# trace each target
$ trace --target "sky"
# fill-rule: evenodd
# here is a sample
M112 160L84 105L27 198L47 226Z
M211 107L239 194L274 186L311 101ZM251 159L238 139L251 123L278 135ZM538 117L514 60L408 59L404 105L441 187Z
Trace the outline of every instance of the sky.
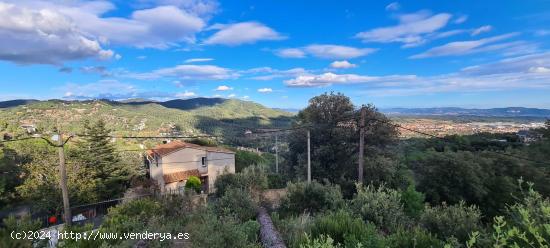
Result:
M513 1L503 0L475 1L471 0L453 1L430 0L420 1L246 1L184 0L85 1L81 0L0 0L0 100L23 99L57 99L78 100L104 98L116 100L138 98L157 100L182 99L197 97L222 97L252 101L276 108L303 108L311 97L327 92L341 92L350 97L356 105L371 103L379 107L449 107L484 108L516 106L550 108L550 0Z

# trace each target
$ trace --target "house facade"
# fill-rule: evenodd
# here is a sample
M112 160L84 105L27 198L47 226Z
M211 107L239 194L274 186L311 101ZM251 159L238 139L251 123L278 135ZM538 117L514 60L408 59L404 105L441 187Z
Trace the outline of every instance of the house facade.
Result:
M215 191L214 184L217 177L225 173L235 173L235 152L221 147L212 147L202 146L181 141L173 141L165 144L158 145L152 149L148 150L146 161L149 171L150 178L156 181L161 191L173 191L184 187L187 180L191 175L200 178L203 193L211 193Z

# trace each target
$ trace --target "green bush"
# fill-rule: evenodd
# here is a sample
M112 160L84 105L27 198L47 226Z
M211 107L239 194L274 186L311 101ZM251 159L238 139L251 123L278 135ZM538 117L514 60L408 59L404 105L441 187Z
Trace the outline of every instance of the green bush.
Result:
M195 176L190 176L187 180L185 186L186 189L190 189L196 191L194 192L200 193L201 189L201 182L199 178Z
M383 240L379 235L375 226L371 223L366 223L359 218L357 218L349 212L341 209L340 211L328 213L315 218L310 229L310 233L313 238L317 238L326 235L332 237L337 244L342 244L346 247L356 247L360 244L364 247L383 247Z
M443 239L454 237L461 242L465 242L469 237L469 233L480 229L480 225L481 211L475 206L468 206L463 202L459 202L459 204L449 206L445 204L434 207L427 207L420 217L420 225L428 230L432 233L436 234L438 238Z
M421 214L424 209L425 205L424 200L425 198L423 193L416 191L414 185L409 185L406 190L401 193L401 201L403 204L405 213L410 217L416 218L417 217Z
M533 190L532 184L529 184L529 188L526 192L521 188L523 181L520 179L520 189L523 194L523 198L519 201L507 207L505 212L506 216L498 216L494 218L491 232L487 234L476 232L472 232L470 240L466 243L471 247L550 247L550 199Z
M256 242L257 237L251 234L253 233L257 233L256 226L248 222L242 224L231 216L226 216L218 217L212 212L205 209L194 214L188 224L184 229L190 234L190 247L213 248L223 247L232 248L262 247Z
M288 193L282 200L280 208L280 212L284 215L297 215L304 212L315 213L326 210L334 210L340 208L345 204L339 187L331 185L323 185L315 181L310 183L303 182L297 183L289 183L287 187Z
M231 188L236 188L249 191L250 192L256 192L268 188L268 181L265 169L260 166L250 166L245 169L240 173L231 174L231 173L220 175L222 176L217 177L215 184L216 192L216 196L220 197L224 195L227 190Z
M278 189L285 188L286 186L286 181L284 176L280 174L276 174L272 173L267 175L268 183L268 188L271 189Z
M105 220L101 226L100 231L113 233L140 232L148 229L148 220L156 215L160 214L162 211L160 203L149 199L137 199L124 204L119 205L109 209L109 213L105 216ZM120 240L109 240L105 242L112 244L118 244Z
M326 235L321 235L320 237L312 239L309 235L306 235L306 238L305 243L300 245L300 248L341 248L341 245L337 244L334 244L334 241L330 236Z
M219 199L215 206L217 211L220 215L229 216L227 215L235 216L239 220L243 222L247 221L254 218L256 214L256 210L257 206L250 196L249 193L241 189L235 188L231 188Z
M357 186L358 192L355 198L351 202L351 209L366 221L370 221L377 225L377 227L386 232L392 232L396 230L400 227L409 226L409 220L404 211L403 205L401 201L402 197L399 191L381 186L377 188L371 185L364 187L359 184Z
M418 247L427 248L437 248L444 247L445 243L426 230L421 228L416 227L411 229L401 229L401 228L394 233L386 237L386 247L393 248L414 248Z
M275 226L281 235L288 247L294 248L298 247L306 242L306 235L309 231L312 224L312 219L309 213L303 214L299 216L292 216L288 218L281 219L279 214L276 212L270 215Z
M12 215L7 218L3 220L4 227L0 229L0 247L14 247L29 248L33 247L38 244L34 243L33 244L33 240L25 239L13 239L10 235L12 231L19 232L25 231L25 232L38 230L41 226L40 221L36 220L32 221L30 216L26 215L18 219Z

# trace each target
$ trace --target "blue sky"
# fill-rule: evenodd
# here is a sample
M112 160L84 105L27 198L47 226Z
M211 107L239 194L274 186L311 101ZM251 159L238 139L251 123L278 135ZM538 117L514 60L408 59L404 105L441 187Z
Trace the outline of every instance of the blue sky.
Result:
M224 97L255 101L271 107L290 108L305 107L309 98L327 91L344 92L357 104L372 103L379 107L433 107L450 106L487 108L491 107L520 106L550 108L550 0L512 1L284 1L142 0L130 1L32 0L0 1L0 96L0 100L27 98L42 99L60 98L69 99L109 98L113 99L146 98L161 100L196 97Z

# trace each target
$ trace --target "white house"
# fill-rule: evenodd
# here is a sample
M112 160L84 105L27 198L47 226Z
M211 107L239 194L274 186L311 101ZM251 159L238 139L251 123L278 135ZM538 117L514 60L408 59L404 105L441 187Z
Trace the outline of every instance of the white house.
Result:
M168 143L159 145L147 151L147 161L150 177L157 182L162 191L175 190L185 186L187 179L191 176L196 176L200 178L204 192L215 192L214 184L218 176L225 173L235 173L235 152L221 147L210 147L193 144L180 141L173 141Z

